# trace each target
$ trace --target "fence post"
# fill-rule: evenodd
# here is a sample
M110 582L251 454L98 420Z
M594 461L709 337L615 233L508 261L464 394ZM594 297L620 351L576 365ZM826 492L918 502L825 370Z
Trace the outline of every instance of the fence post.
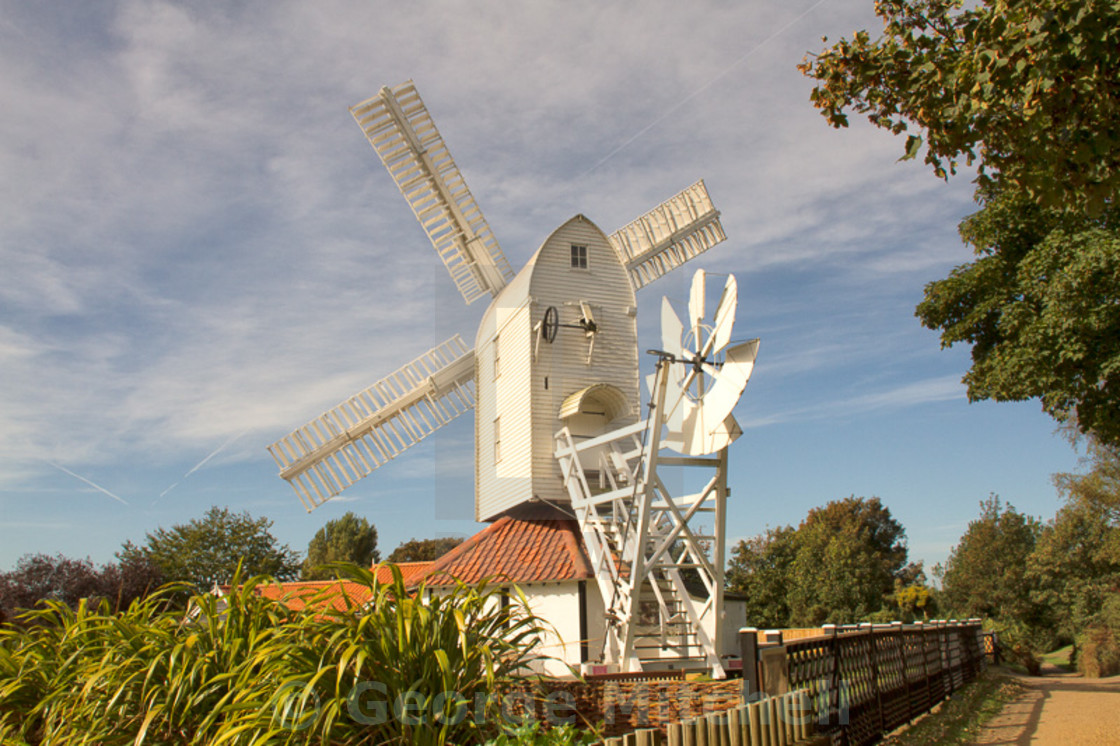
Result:
M950 696L955 691L953 669L951 634L950 626L953 622L950 620L942 620L940 642L942 647L943 665L946 676L946 686L947 696Z
M706 714L707 726L709 733L709 740L716 746L727 746L730 730L729 726L730 722L730 709L712 712Z
M958 689L964 684L964 661L962 653L962 630L960 620L954 619L951 621L953 626L950 649L953 655L954 663L953 667L954 689Z
M968 621L974 627L969 637L970 641L971 656L973 663L973 675L978 676L982 671L986 669L986 657L984 651L982 624L982 620L978 618L973 618Z
M785 746L783 737L784 731L784 723L782 722L779 710L779 697L772 696L763 703L767 714L767 728L769 732L769 742L770 746Z
M838 684L838 657L839 653L836 642L838 629L836 624L823 624L822 633L829 639L825 645L828 652L828 669L824 671L812 690L812 704L816 716L815 725L822 727L831 724L831 717L833 701Z
M907 722L913 719L914 704L912 700L909 676L906 645L907 645L905 628L903 622L899 621L891 622L892 632L897 638L898 642L898 656L901 663L902 678L905 691L906 700Z
M931 710L935 704L932 687L931 677L928 664L927 641L927 637L928 631L924 623L919 621L916 624L918 628L918 638L920 641L920 646L922 666L922 673L927 693L926 698L927 704L926 711Z
M739 635L739 645L742 664L742 697L744 703L750 703L752 696L757 696L761 689L759 684L757 628L751 627L740 628Z
M829 727L832 725L832 717L835 712L838 727L842 725L840 711L841 705L840 682L840 645L837 624L827 624L822 628L829 637L828 647L830 655L830 663L827 683L828 689L822 713L818 713L817 725Z
M764 729L767 727L763 722L764 718L763 712L764 702L757 701L750 704L748 709L749 713L749 730L750 738L749 743L753 746L764 746ZM765 738L768 739L768 734Z
M878 642L874 624L870 623L859 623L860 631L866 634L868 639L867 645L872 692L875 702L878 719L879 733L885 733L885 718L878 666Z
M655 729L641 729L622 736L622 742L623 746L661 746L662 742L662 735L660 731Z
M783 642L783 635L781 630L767 630L764 634L764 647L759 651L760 665L760 687L767 695L776 696L785 693L788 689L788 662Z
M725 711L724 727L726 735L723 741L727 746L749 746L749 744L744 744L742 738L742 726L740 720L740 716L742 711L740 706Z

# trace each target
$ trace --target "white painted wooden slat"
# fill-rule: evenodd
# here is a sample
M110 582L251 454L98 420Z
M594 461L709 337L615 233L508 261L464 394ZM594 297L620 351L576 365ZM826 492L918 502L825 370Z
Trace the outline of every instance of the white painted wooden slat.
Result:
M369 437L361 439L358 442L371 449L375 448L380 458L378 466L392 459L395 456L387 450L382 443L379 437L377 437L377 433L371 433Z
M346 457L352 471L357 475L355 479L361 478L361 475L371 473L376 465L372 467L363 450L360 445L346 452Z
M386 421L376 430L379 440L393 456L394 458L398 455L411 444L406 440L401 437L399 430L400 425L396 418Z
M290 482L308 511L329 499L474 406L474 353L456 335L344 402L269 446L283 478Z
M405 433L405 437L411 440L417 440L421 439L427 434L413 415L413 411L404 410L397 419Z
M712 203L703 181L699 181L611 235L609 240L622 259L635 289L639 289L726 239L718 213Z
M416 90L410 81L393 89L383 88L378 95L351 108L351 112L408 202L467 303L489 294L495 295L513 278L513 272Z
M418 406L414 411L414 415L422 425L426 432L432 432L444 423L438 423L433 425L428 413L430 409L429 402L425 401L420 403L424 406Z

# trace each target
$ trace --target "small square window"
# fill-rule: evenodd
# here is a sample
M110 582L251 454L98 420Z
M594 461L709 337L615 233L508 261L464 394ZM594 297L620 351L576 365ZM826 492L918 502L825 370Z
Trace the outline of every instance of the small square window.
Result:
M587 269L588 265L587 247L583 245L571 245L571 268Z

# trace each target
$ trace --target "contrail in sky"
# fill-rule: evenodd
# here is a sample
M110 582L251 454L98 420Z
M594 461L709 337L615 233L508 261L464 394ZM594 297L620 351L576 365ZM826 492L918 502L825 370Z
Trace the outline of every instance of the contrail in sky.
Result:
M186 479L202 467L218 454L234 442L243 436L248 431L246 429L231 437L190 469L177 481L160 493L156 500L160 499L171 491Z
M576 180L577 184L583 177L596 170L647 132L672 115L701 93L705 91L773 40L828 0L819 0L796 17L782 26L745 53L719 73L663 113L622 143L616 147L592 166L583 172Z
M65 468L60 465L45 459L40 459L45 463L60 471L81 481L92 487L98 491L127 506L129 503L117 495L103 487L88 479Z

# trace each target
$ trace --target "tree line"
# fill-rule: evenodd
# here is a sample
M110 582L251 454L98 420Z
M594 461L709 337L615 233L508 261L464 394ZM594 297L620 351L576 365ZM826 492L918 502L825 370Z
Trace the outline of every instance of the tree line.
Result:
M820 624L922 619L933 611L931 591L921 562L909 563L905 530L879 498L849 497L812 509L800 525L766 529L766 533L741 541L733 548L725 577L728 591L746 599L748 625L762 628L812 627Z
M1084 471L1054 476L1065 504L1049 522L1023 514L994 495L980 504L980 511L943 564L932 568L932 583L922 563L909 561L905 530L880 499L852 496L812 509L800 524L769 529L734 546L726 572L727 590L744 598L749 625L764 628L807 627L821 624L980 617L1000 632L1010 653L1030 669L1037 669L1039 655L1061 644L1073 643L1083 671L1120 672L1120 450L1089 438ZM328 522L311 538L305 559L272 536L270 520L213 506L202 518L149 533L141 546L126 541L114 562L98 568L91 561L41 555L26 555L11 572L0 573L0 613L7 615L49 600L74 608L84 599L107 602L116 613L168 582L185 583L199 593L230 580L239 569L243 576L268 575L281 580L331 578L329 563L350 562L366 567L380 560L376 528L353 512ZM436 559L462 540L443 538L405 541L386 558L392 563Z
M1063 645L1072 644L1072 659L1083 673L1099 677L1120 673L1120 449L1090 441L1083 472L1056 474L1054 481L1065 503L1048 522L1021 513L994 495L981 504L981 515L971 523L940 572L944 604L965 614L984 617L999 632L1011 654L1031 672L1038 673L1041 654Z
M726 575L727 590L746 599L748 625L764 628L812 627L820 624L927 620L931 618L980 618L1000 635L1007 653L1033 673L1039 672L1041 655L1064 645L1072 645L1072 660L1084 674L1098 676L1120 673L1120 450L1090 439L1082 472L1057 474L1053 479L1065 505L1047 521L1023 514L994 494L980 503L980 515L971 521L944 564L932 567L932 582L920 562L908 562L904 530L878 498L849 497L812 510L798 526L772 528L733 547Z
M42 601L58 601L75 609L81 600L106 601L116 613L167 583L182 583L198 592L207 592L216 584L227 584L240 567L241 576L267 575L280 580L313 580L333 577L329 563L350 562L365 568L381 560L375 525L351 512L327 522L310 540L305 558L272 535L272 520L213 506L201 518L148 533L142 545L127 540L116 554L116 561L97 566L90 560L70 558L63 555L31 554L22 557L11 571L0 573L0 621L12 618L19 609L31 609ZM411 539L400 544L386 559L392 563L434 560L460 543L461 538L447 537L430 539Z

